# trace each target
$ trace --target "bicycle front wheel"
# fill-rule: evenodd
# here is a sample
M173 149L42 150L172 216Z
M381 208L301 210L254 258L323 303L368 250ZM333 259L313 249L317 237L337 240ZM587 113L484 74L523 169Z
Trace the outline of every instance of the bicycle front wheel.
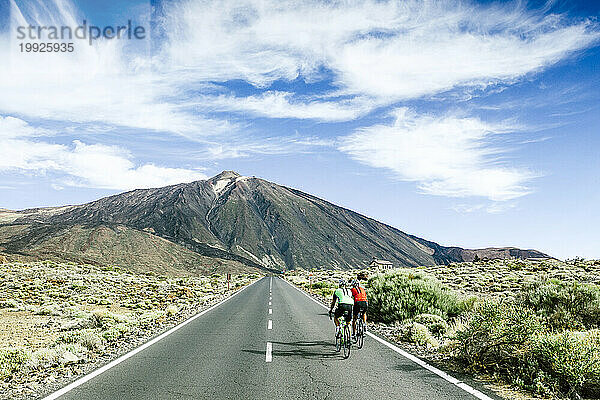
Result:
M344 344L343 349L344 355L344 359L348 358L350 354L351 340L350 328L346 325L344 329Z

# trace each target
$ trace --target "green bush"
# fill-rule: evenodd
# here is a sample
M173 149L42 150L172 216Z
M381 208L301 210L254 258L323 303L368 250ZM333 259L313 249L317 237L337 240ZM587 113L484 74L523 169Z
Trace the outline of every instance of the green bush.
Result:
M43 348L33 352L30 359L27 361L26 366L28 370L43 369L58 364L60 356L55 349Z
M412 270L396 270L396 271L370 278L368 295L369 303L369 313L372 320L388 323L407 320L421 314L431 314L438 315L444 318L457 316L473 307L475 297L467 298L461 296L452 290L444 286L436 279L428 275Z
M542 318L535 311L524 307L522 303L510 300L501 301L487 300L477 305L467 320L456 333L450 348L457 360L463 362L469 369L491 373L500 373L517 385L548 396L581 394L597 398L600 394L600 330L592 330L583 332L565 331L558 333L548 332Z
M166 306L165 312L167 316L172 316L178 313L179 312L179 308L175 305L173 304Z
M327 299L331 299L335 290L335 288L333 287L324 287L326 288L315 289L314 292L319 295L326 298Z
M107 329L117 324L122 323L129 322L129 318L125 315L114 313L101 309L97 309L92 312L92 321L94 326L104 329Z
M30 353L26 349L22 348L2 348L0 351L0 380L8 380L15 372L19 371L30 358Z
M420 314L414 318L414 322L421 324L427 327L429 331L435 335L443 335L448 329L448 324L441 316L432 314Z
M130 332L131 328L128 324L121 323L111 327L108 329L102 332L102 338L109 342L114 341L119 339L126 333Z
M515 361L514 359L524 350L532 339L533 335L539 332L542 326L534 312L523 308L509 301L488 300L478 303L463 330L456 331L457 358L461 360L474 369L489 371L498 370L505 372L510 370Z
M18 309L19 307L19 302L13 299L0 299L0 308L9 308Z
M328 288L326 289L332 288L336 288L337 286L336 284L331 282L325 281L320 281L312 284L312 288L315 289L321 289Z
M66 332L62 334L57 338L56 343L63 344L78 344L87 349L95 351L104 350L104 345L102 339L96 330L92 329L82 329L80 330L75 330Z
M426 326L422 324L414 322L403 324L400 328L400 335L399 339L424 346L438 347L439 343Z
M553 278L552 280L535 282L520 293L517 300L524 307L533 309L544 321L548 328L553 331L570 330L578 330L600 328L600 288L596 285L573 282L562 282Z
M595 329L585 332L577 332L567 331L560 333L539 335L532 344L529 359L533 369L537 369L545 372L548 387L558 387L562 393L571 394L575 392L587 397L597 398L600 394L600 330Z

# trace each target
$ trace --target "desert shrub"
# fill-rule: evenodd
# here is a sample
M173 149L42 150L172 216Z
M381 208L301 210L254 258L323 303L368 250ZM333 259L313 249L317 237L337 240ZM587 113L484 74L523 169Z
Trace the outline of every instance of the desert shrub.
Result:
M93 314L85 310L83 310L78 307L74 306L70 306L65 309L64 314L69 317L73 318L84 319L91 318Z
M578 393L586 397L597 398L600 394L600 330L595 329L585 332L579 332L567 331L559 333L538 335L531 345L530 354L528 358L531 369L544 372L545 382L532 382L533 384L537 383L538 391L556 391L557 387L562 393L569 394ZM545 386L540 388L541 384Z
M92 321L94 326L100 328L107 329L112 326L121 323L128 322L129 318L125 315L110 312L106 310L101 309L97 309L92 312Z
M11 308L18 309L19 307L19 302L18 302L14 299L0 299L0 308Z
M56 365L59 361L60 357L58 353L55 349L46 348L42 348L33 352L30 358L26 364L26 368L30 370L41 369L47 368L51 366Z
M101 337L95 332L91 330L82 330L77 343L86 348L95 351L99 351L104 349L104 345Z
M61 343L54 347L54 349L59 356L59 363L65 363L67 354L71 353L80 359L85 358L87 351L87 349L78 343Z
M477 304L463 329L456 332L456 357L464 362L472 369L510 371L515 362L515 357L522 353L532 339L533 335L541 331L542 326L534 312L519 306L510 301L500 301L488 299Z
M138 318L139 323L143 324L147 324L155 321L160 318L164 315L164 312L160 310L151 310L153 311L148 311L141 314Z
M111 327L101 333L102 338L109 342L114 341L119 339L126 333L130 332L131 329L129 324L122 323Z
M323 287L325 288L316 289L313 291L317 294L328 299L331 299L336 288L334 287Z
M57 316L61 315L60 306L57 304L52 303L48 304L45 304L35 310L34 313L38 315L46 315Z
M573 282L564 282L554 279L544 281L539 281L532 284L520 293L517 298L519 303L526 307L533 309L544 321L548 328L555 331L591 329L600 327L600 288L596 285Z
M441 316L433 314L420 314L414 318L414 322L421 324L427 327L429 331L435 335L443 335L448 329L448 324Z
M400 325L399 339L424 346L437 347L439 346L439 343L426 326L422 324L415 322L411 322Z
M320 281L312 284L312 288L315 289L332 288L336 288L337 286L336 284L331 282L325 281Z
M172 305L167 306L165 310L166 315L168 316L172 316L178 313L179 312L179 308L175 305L171 304Z
M82 330L77 330L66 332L62 334L57 338L56 342L60 344L78 344L87 349L94 351L102 350L104 346L102 339L99 335L98 332L92 329L80 329Z
M26 349L22 348L0 348L0 380L6 380L10 379L13 374L21 369L29 359L31 355Z
M508 300L504 301L487 300L478 304L466 321L462 321L451 345L454 357L465 364L469 369L504 375L513 383L541 394L549 396L581 394L597 398L600 393L600 329L581 332L565 331L558 333L548 332L542 318L534 310L524 307L522 303Z
M420 314L431 314L438 315L444 318L456 316L469 309L473 306L475 298L465 298L443 285L436 279L423 273L409 270L399 270L370 278L368 294L369 304L369 314L373 320L388 323L410 319Z

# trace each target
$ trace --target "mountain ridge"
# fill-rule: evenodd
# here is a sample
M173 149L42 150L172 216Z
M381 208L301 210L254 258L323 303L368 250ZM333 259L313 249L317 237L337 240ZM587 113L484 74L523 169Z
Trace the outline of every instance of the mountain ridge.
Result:
M160 237L175 245L206 257L214 257L256 268L279 270L298 268L342 268L365 267L372 257L388 259L398 266L410 266L444 264L481 258L520 257L549 257L538 251L513 248L465 249L458 247L447 247L406 233L397 228L302 191L254 177L243 176L234 171L224 171L212 178L157 188L138 189L102 198L86 204L15 211L0 211L0 244L5 251L16 252L41 251L46 243L69 226L86 226L90 229L100 226L123 226L130 230L128 234L137 237L133 230ZM25 241L10 232L20 225L26 227ZM73 248L70 254L75 255L79 250ZM45 226L42 234L38 226Z

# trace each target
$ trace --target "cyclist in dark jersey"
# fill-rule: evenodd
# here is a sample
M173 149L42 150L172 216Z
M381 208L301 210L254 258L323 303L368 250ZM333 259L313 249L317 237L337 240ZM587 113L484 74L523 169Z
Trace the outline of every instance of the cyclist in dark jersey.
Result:
M354 301L353 312L352 331L352 335L355 336L356 320L359 312L363 310L363 318L365 325L365 329L366 331L367 313L368 304L367 299L366 290L362 287L357 279L352 280L352 287L351 291Z
M346 283L343 279L338 282L339 287L334 292L329 312L330 318L334 309L336 302L338 302L338 306L335 311L335 316L334 321L336 328L340 325L339 321L339 317L345 314L346 322L350 322L352 318L352 309L354 302L350 290L346 288Z

